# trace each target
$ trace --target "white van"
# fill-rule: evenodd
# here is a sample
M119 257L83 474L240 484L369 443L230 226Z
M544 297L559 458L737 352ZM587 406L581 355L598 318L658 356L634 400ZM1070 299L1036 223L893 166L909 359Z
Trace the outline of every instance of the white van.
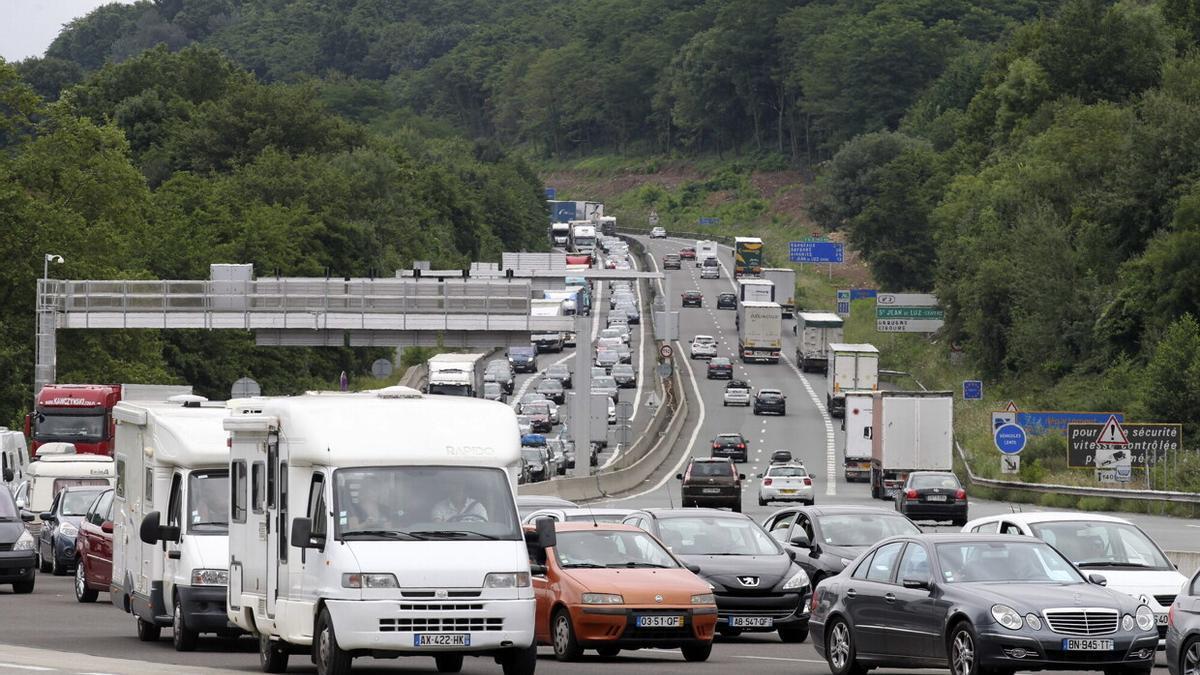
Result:
M230 402L232 516L230 527L229 619L259 636L261 667L267 672L283 672L290 653L310 653L322 675L348 673L356 656L434 656L440 672L458 672L464 655L496 657L506 675L529 675L535 670L534 601L528 554L513 495L522 468L516 416L509 406L481 399L427 395L402 386L371 392L318 392L295 397L251 399Z
M36 540L43 526L39 514L49 510L56 494L65 487L92 485L112 485L115 477L113 459L102 455L86 454L75 454L74 445L69 443L48 443L40 446L38 459L29 463L25 472L25 481L19 484L14 493L17 509L33 513L33 519L27 523L27 528Z
M195 649L199 633L235 635L241 632L226 619L225 604L228 571L228 437L221 423L228 413L223 403L211 404L200 396L182 395L167 401L122 401L114 408L117 481L113 502L114 531L111 591L114 604L135 616L138 636L142 641L158 641L162 627L171 626L175 648L181 652Z
M11 430L5 427L0 427L0 486L11 491L25 480L26 472L29 462L29 457L24 432Z

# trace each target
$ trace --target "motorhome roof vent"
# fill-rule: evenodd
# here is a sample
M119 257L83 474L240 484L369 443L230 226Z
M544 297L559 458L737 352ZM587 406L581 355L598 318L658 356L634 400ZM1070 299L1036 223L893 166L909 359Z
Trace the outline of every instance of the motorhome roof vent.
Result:
M182 404L183 407L188 408L199 408L204 403L208 401L207 397L191 394L181 394L169 397L169 402Z
M415 389L409 387L396 385L387 387L377 390L377 395L380 398L395 399L418 399L422 397L422 393Z

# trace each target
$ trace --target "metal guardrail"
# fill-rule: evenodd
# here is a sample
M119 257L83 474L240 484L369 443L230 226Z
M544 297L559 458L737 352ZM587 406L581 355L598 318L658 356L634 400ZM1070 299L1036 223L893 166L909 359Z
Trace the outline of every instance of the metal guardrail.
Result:
M668 230L668 237L675 238L716 241L727 246L732 246L734 239L733 237L704 232L684 232ZM620 227L615 228L619 234L628 234L633 235L648 236L650 228L642 228Z

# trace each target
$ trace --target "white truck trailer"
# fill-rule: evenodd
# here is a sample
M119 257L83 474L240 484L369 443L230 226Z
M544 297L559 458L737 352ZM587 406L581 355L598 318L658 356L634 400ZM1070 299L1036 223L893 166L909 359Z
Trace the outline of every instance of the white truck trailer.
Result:
M796 324L797 344L795 357L797 365L805 372L828 372L829 358L829 345L833 343L841 343L844 338L844 320L836 314L824 312L802 312L797 315Z
M428 361L428 382L425 392L432 394L472 397L482 396L486 355L481 353L460 354L455 353L433 355Z
M843 419L844 439L843 452L844 476L847 482L869 482L871 473L872 453L874 392L867 391L857 392L852 391L845 394L845 411Z
M738 291L738 298L740 302L745 302L749 301L758 302L776 302L776 289L774 283L763 278L748 278L737 279Z
M313 654L319 673L349 673L356 655L434 657L439 672L459 672L464 656L493 657L508 675L533 675L538 657L534 634L536 600L531 581L530 546L553 546L553 527L523 534L514 496L522 465L518 424L513 409L495 401L427 396L407 387L391 387L373 392L317 392L295 397L234 400L225 427L231 434L231 466L265 467L265 496L260 509L246 508L230 525L228 620L257 635L261 666L265 672L284 672L291 653ZM238 470L230 483L233 505L254 505L255 484Z
M547 331L543 332L531 333L530 340L538 353L547 352L562 352L564 347L566 335L560 331ZM553 317L564 316L564 299L551 297L546 299L531 299L531 316L546 317Z
M773 282L775 287L775 301L781 305L784 318L792 318L795 312L796 271L789 268L762 268L761 278Z
M746 301L739 303L737 315L739 353L743 362L758 361L770 363L779 363L782 345L782 324L781 309L778 304L771 302Z
M872 498L885 499L894 497L895 491L904 485L911 471L950 471L953 466L953 392L945 391L902 392L898 391L878 391L873 394L872 427L872 463L870 477Z
M869 344L830 343L829 348L829 368L826 380L827 386L827 409L832 417L843 417L845 410L845 394L850 391L873 391L878 389L878 349Z

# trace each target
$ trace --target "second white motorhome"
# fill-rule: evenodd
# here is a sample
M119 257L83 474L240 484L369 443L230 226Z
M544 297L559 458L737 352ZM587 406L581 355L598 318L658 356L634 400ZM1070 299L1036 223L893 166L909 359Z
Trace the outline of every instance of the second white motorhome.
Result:
M227 435L221 423L228 413L222 403L208 403L199 396L178 396L169 401L122 401L114 408L117 481L113 503L113 542L112 603L135 616L138 638L144 641L158 641L162 628L171 626L174 646L179 652L195 649L200 633L234 635L241 632L228 620L224 610L228 579L228 504L229 484Z
M25 481L19 484L14 492L15 503L18 508L33 514L33 518L27 525L28 530L35 538L40 534L42 525L40 514L48 510L58 492L67 487L91 485L113 485L114 466L112 457L90 454L76 454L74 445L69 443L46 443L41 446L38 458L28 464L25 470Z
M528 551L513 496L522 467L516 414L508 406L488 400L427 396L403 386L371 392L317 392L295 397L231 401L232 416L224 422L232 437L229 619L259 637L261 666L268 672L283 672L291 653L312 653L319 674L349 673L354 656L433 656L440 672L459 672L464 656L494 656L506 675L532 675L537 657L534 630L535 602ZM541 545L553 542L553 529L529 537Z

